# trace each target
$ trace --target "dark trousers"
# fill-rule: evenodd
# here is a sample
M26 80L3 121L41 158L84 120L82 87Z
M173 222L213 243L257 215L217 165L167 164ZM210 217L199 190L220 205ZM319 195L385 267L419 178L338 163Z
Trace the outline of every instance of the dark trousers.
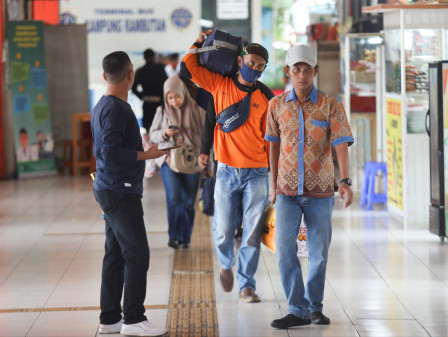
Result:
M149 249L144 221L142 204L140 195L131 193L119 193L107 190L103 191L94 191L95 197L104 213L106 238L102 272L101 295L100 303L101 309L100 324L114 324L121 320L121 300L124 286L123 315L125 324L132 324L146 320L144 302L146 294L147 274L149 263Z
M143 105L143 125L147 130L149 132L151 126L156 113L157 107L163 104L161 103L163 102L158 103L150 102L144 102Z
M186 174L174 172L169 167L167 163L164 163L161 168L161 172L163 183L165 187L167 205L168 227L169 240L178 240L186 243L190 243L192 233L194 224L195 212L195 208L194 207L198 188L200 173L192 174Z

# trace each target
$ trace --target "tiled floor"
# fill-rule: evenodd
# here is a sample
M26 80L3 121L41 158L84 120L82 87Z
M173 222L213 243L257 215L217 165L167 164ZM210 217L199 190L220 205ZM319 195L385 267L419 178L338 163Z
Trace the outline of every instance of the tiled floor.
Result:
M323 311L333 320L329 327L311 326L285 331L275 330L270 327L270 321L287 313L287 305L281 285L275 256L263 246L257 276L257 291L264 301L257 304L242 304L238 302L236 288L230 293L223 293L215 276L216 304L220 336L360 336L364 337L411 336L448 336L448 244L443 244L422 225L403 228L403 224L384 210L362 211L355 205L351 209L343 210L337 205L334 212L334 230L328 268ZM0 337L30 336L41 337L52 336L93 337L97 335L100 279L104 240L103 221L92 193L92 185L89 177L59 177L55 177L14 181L0 181ZM157 325L166 326L174 252L167 247L165 197L160 175L145 181L145 217L151 253L147 298L148 318ZM214 268L216 273L217 263L215 252L210 252L214 257Z

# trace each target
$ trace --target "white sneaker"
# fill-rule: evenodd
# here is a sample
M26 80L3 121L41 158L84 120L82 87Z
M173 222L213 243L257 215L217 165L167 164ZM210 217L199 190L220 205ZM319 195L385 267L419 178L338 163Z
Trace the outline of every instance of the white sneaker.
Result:
M159 328L155 326L148 321L146 321L148 320L133 324L123 324L120 332L122 335L139 336L160 336L164 335L168 332L167 330L163 328Z
M99 327L98 333L105 334L107 334L120 333L123 323L123 319L118 322L114 324L100 324Z

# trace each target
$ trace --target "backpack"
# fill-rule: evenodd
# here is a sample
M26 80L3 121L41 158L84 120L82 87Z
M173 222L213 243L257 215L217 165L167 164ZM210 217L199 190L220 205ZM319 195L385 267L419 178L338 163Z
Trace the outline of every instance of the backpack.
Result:
M203 66L212 72L219 73L225 76L233 76L238 71L237 56L240 56L243 46L243 42L242 38L233 36L228 33L218 30L214 30L206 39L202 47L191 49L189 53L199 53L199 64Z

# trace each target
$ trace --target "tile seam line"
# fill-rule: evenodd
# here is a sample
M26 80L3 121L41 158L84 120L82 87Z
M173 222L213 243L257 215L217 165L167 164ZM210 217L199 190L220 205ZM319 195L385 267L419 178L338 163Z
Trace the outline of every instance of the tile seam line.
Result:
M424 265L427 270L434 276L447 288L448 288L448 283L444 280L438 275L417 255L412 251L404 241L400 240L400 238L392 231L388 228L388 232L390 232L393 237L405 247L407 251L419 261L423 265ZM439 245L442 243L438 243Z
M101 307L97 306L80 306L78 307L52 307L30 308L18 308L4 309L0 309L0 314L7 313L27 313L34 312L38 313L47 312L63 312L86 311L99 311ZM169 305L163 304L159 304L155 305L145 305L145 309L152 310L164 310L168 309Z
M358 336L358 337L361 336L356 327L356 326L351 318L345 309L336 293L335 289L331 282L331 281L327 276L326 278L327 283L328 281L329 286L335 297L340 307L352 325L353 328Z
M279 312L280 315L282 315L280 302L272 280L271 273L267 267L267 265L265 257L265 254L262 250L261 253L261 257L262 255L263 262L267 270L267 271L272 289L273 289ZM289 336L289 333L288 334Z
M16 270L23 261L38 244L46 234L47 230L53 225L57 218L57 216L53 221L48 224L43 231L43 232L33 245L30 248L20 260L13 269L3 281L1 282L0 287L5 283ZM40 197L35 199L31 204L32 205L36 203L40 198L42 196L38 196ZM45 189L46 193L50 193L54 188L53 189L49 188L51 189ZM69 207L69 203L64 207L63 212ZM79 191L77 191L77 194L79 194Z
M390 284L380 272L368 257L361 249L351 237L344 227L342 230L350 241L360 253L361 255L375 271L379 277L383 280L393 295L400 304L403 309L416 321L418 322L418 320L411 313L406 307L400 298L397 294L392 288Z
M49 295L43 306L44 309L50 300L61 281L64 277L67 272L67 271L73 263L73 262L78 255L81 249L81 248L86 241L87 240L87 236L85 236L78 246L72 257L56 283L53 289Z
M27 253L24 257L24 258L29 255L31 251L42 239L49 228L57 221L58 217L56 217L52 222L48 224L39 238L33 246ZM39 318L43 312L39 312L36 318L32 323L30 327L27 331L25 336L28 336L31 331ZM59 279L55 287L44 304L43 306L44 308L46 304L53 293L55 288L56 288L60 281L60 279ZM49 188L51 189L46 189L46 193L50 193L54 188ZM69 206L69 204L68 204L64 207L63 211L65 211ZM32 205L37 202L40 198L36 198ZM21 262L15 267L18 267L22 261L21 259ZM61 278L65 273L66 269L62 275ZM77 194L79 194L79 191L77 191ZM84 243L85 239L85 237L83 241ZM70 263L71 265L71 260Z

